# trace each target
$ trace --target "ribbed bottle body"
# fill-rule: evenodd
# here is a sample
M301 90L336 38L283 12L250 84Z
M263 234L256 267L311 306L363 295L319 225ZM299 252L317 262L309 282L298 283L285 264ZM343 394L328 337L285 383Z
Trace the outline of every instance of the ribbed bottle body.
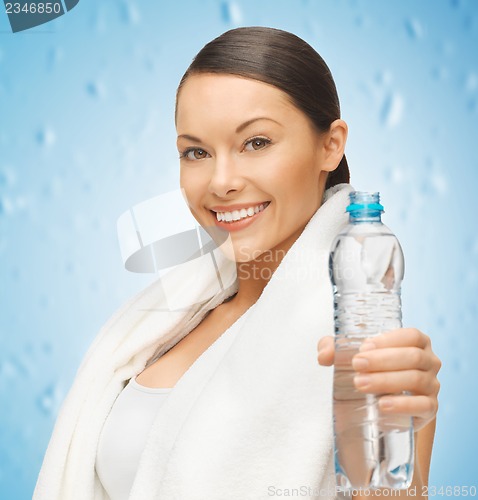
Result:
M351 194L350 222L335 238L330 252L329 269L334 292L335 348L333 405L334 415L335 462L337 484L346 490L389 487L401 489L409 486L413 472L413 428L411 417L383 415L378 409L378 398L382 395L362 393L355 388L353 380L356 374L351 365L351 361L365 339L402 326L400 288L404 273L404 262L403 253L397 238L381 221L380 214L383 209L376 198L360 204Z

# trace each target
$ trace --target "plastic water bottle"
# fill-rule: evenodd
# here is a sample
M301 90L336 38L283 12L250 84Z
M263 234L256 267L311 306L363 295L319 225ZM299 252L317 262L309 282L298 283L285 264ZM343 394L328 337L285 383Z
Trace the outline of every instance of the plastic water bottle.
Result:
M361 393L355 389L353 379L356 374L351 365L352 358L358 351L363 340L402 326L400 288L404 272L404 260L400 244L390 229L381 222L383 207L379 202L379 193L355 192L350 193L350 204L346 209L349 214L349 223L336 237L332 245L329 262L329 270L334 292L335 342L334 385L334 397L333 404L336 484L345 492L355 489L395 488L404 489L410 485L413 473L413 429L411 416L387 416L378 410L378 398L383 395Z

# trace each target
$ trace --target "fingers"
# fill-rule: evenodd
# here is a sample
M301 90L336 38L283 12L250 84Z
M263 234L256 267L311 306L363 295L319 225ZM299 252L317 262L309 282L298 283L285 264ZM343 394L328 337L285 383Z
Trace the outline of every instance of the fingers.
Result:
M331 366L334 362L335 347L334 346L334 338L331 336L325 336L320 339L317 346L318 352L318 361L320 365L325 366Z
M433 418L437 412L438 408L438 400L421 395L417 396L407 395L387 395L379 399L379 409L384 413L389 413L407 415L420 418L424 421L427 421Z
M388 395L383 397L379 398L378 404L380 412L384 415L397 416L407 416L413 418L413 423L414 431L418 431L424 427L435 418L438 410L438 399L421 395L419 396L405 395Z
M433 373L429 371L411 370L401 370L399 371L390 371L374 373L360 373L354 377L354 384L359 391L364 392L378 394L387 394L400 393L403 391L407 391L414 395L420 395L435 396L439 390L439 382Z
M372 343L374 348L401 347L417 347L423 349L429 347L431 343L429 337L416 328L401 328L399 329L387 331L376 336L365 340L360 351L368 350L369 343Z
M402 328L391 330L365 340L356 354L352 351L338 351L349 357L343 362L347 364L352 362L352 368L357 372L354 378L354 385L359 392L377 394L379 401L379 409L387 414L393 414L413 417L413 426L416 431L425 426L435 417L438 407L438 393L441 386L436 376L441 367L441 362L432 349L430 338L416 328ZM336 359L335 352L334 337L327 336L320 339L318 346L318 363L324 366L330 366L336 361L340 367L341 359Z
M381 372L386 371L409 370L413 369L425 371L434 370L434 361L432 356L426 351L417 347L403 347L401 348L386 348L363 351L353 357L352 366L356 371L363 372Z

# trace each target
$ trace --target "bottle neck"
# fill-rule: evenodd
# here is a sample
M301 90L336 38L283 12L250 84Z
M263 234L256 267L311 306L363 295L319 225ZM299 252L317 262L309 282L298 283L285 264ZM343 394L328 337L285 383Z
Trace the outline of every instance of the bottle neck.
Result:
M345 211L349 213L349 222L353 224L364 223L370 223L381 224L381 214L384 210L384 207L379 203L380 199L380 196L378 192L368 192L354 191L349 194L350 202Z
M381 211L376 210L357 210L349 212L349 222L353 224L364 223L377 223L382 224L381 217Z

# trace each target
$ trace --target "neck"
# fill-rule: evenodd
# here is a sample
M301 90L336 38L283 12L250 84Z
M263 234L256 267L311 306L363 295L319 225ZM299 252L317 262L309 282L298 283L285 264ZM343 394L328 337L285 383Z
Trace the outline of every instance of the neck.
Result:
M272 277L275 271L290 248L302 232L304 227L302 227L294 233L285 241L278 246L264 252L257 258L246 262L238 262L236 268L238 283L238 293L230 300L239 306L246 305L252 305L258 300L262 292Z
M256 302L275 271L290 248L304 230L306 223L279 245L262 253L258 258L245 262L237 262L236 269L238 280L238 292L230 301L232 305L237 305L240 307L253 305ZM325 187L324 189L326 177L321 180L320 188L318 192L316 208L312 212L310 216L312 216L322 203Z

